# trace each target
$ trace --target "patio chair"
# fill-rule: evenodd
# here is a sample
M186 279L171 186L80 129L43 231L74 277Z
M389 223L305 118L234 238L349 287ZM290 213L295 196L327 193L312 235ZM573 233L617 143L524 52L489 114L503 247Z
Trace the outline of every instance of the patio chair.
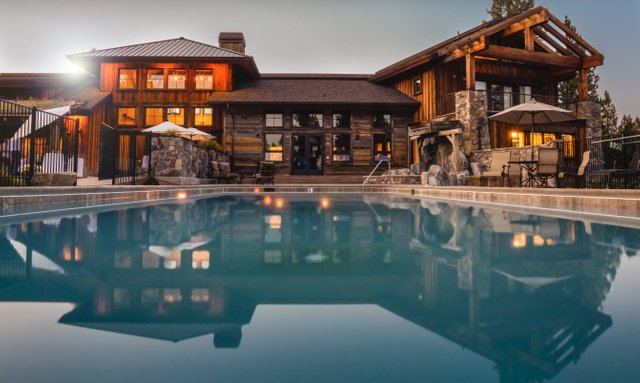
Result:
M501 186L504 186L505 177L508 177L508 170L510 157L511 155L509 151L494 151L492 153L491 162L489 168L483 172L480 178L480 184L483 186L488 186L489 179L493 178L500 177L501 182Z
M569 180L570 179L575 179L575 183L571 183L578 188L582 186L586 188L586 171L590 158L591 151L585 151L582 156L582 161L579 166L575 171L570 171L565 173L565 179Z
M238 183L240 178L240 174L231 172L230 163L228 162L219 162L218 165L220 176L219 174L220 180L221 180L226 183L231 183L231 181Z
M548 187L552 185L548 182L553 179L557 181L559 170L559 162L560 158L558 148L547 148L541 147L538 151L538 160L537 167L535 171L534 178L537 184L544 187Z
M255 176L255 184L264 184L268 183L273 184L275 176L275 163L268 161L260 161L259 172Z

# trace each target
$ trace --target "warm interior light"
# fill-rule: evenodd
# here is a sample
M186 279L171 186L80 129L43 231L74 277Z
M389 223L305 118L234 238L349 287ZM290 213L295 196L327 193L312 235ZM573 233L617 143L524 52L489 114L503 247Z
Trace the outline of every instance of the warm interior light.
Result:
M546 240L539 235L535 235L533 238L533 242L534 246L539 247L544 246Z
M279 209L284 207L285 204L283 199L279 198L275 200L275 206Z
M260 192L260 188L256 187L253 189L254 194L255 193L259 193Z
M511 136L513 138L518 138L518 133L514 131L512 131Z
M188 195L187 192L183 191L177 193L177 199L182 200L183 200L187 199Z
M263 204L266 206L270 206L271 205L273 201L271 197L269 196L265 196L263 200Z
M330 202L329 198L323 197L320 201L320 206L324 209L326 209L330 207Z
M203 250L199 250L201 251L193 251L192 256L192 268L195 269L208 269L210 264L210 255L209 251Z
M523 248L525 247L527 242L527 238L525 233L516 233L518 234L514 234L512 245L513 248Z
M281 229L282 225L282 216L280 215L269 215L271 216L267 216L267 222L268 224L270 229Z

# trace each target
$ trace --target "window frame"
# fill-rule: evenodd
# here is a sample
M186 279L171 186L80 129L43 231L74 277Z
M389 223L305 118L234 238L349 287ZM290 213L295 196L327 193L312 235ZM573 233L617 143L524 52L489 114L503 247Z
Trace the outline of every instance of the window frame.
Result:
M168 68L166 73L167 81L167 85L165 89L170 90L185 90L187 89L188 79L188 72L186 69L178 68ZM176 72L180 71L184 73L183 87L171 87L171 77L174 76L178 76L174 73L172 76L171 71ZM175 80L173 81L177 81L179 80Z
M265 161L280 162L284 162L284 133L277 133L264 133L262 139L263 154L262 157ZM280 136L280 140L281 144L279 150L268 150L275 146L270 146L272 147L267 146L267 136ZM271 158L267 158L267 156L272 153L280 153L280 158L279 160Z
M388 132L372 132L372 146L371 144L372 151L372 156L373 162L378 162L384 159L389 159L390 161L393 157L393 136L392 132L386 131ZM377 151L375 145L376 147L376 143L375 136L389 136L388 144L389 142L389 149L385 151L384 145L381 151ZM380 157L377 157L378 153L380 153Z
M186 109L187 108L178 106L179 107L166 107L165 109L166 117L166 121L168 121L172 122L177 125L185 127L186 115ZM175 114L170 114L170 109L178 109L182 111L181 113L182 119L182 123L178 123L178 122L172 120L169 116L175 116Z
M372 123L371 121L372 130L382 131L389 132L393 129L393 116L391 113L387 112L380 112L376 113L373 113L372 116ZM389 117L389 124L388 126L384 126L376 125L376 116L383 116L383 120L385 120L384 116L385 116L388 115Z
M264 124L265 128L282 128L284 125L284 114L281 112L265 112L264 115ZM278 125L270 124L270 121L277 121L278 119L279 118L268 117L271 116L276 116L279 115L280 124Z
M193 82L194 90L199 91L210 91L214 90L215 86L215 69L202 68L200 69L195 69L194 74L194 80ZM201 87L203 88L198 87L198 72L205 72L205 71L209 72L211 77L211 87L207 88L208 87ZM205 83L206 85L206 79L205 81L204 79Z
M334 111L332 114L332 128L335 129L351 129L351 121L352 123L351 116L351 112L349 111ZM348 122L347 126L337 126L336 123L336 116L337 116L340 115L344 116L344 115L348 116Z
M413 94L414 96L421 95L423 91L422 82L422 78L420 77L415 77L412 82L413 90Z
M118 71L118 90L136 90L138 87L138 70L135 68L119 68ZM124 71L133 71L134 75L133 82L133 86L131 87L122 87L123 80L122 79L122 72Z
M137 120L138 115L137 111L137 107L133 106L125 106L121 107L117 107L117 125L122 126L136 126L138 121ZM131 123L122 123L121 120L121 116L126 119L126 117L130 118L132 118L126 114L128 113L121 114L121 110L132 110L133 112L133 122Z
M159 107L145 107L145 126L152 126L157 125L163 122L164 118L165 108ZM149 123L149 110L152 110L150 109L160 110L160 122L155 122ZM153 117L157 118L157 115Z
M194 122L194 126L199 127L209 127L213 126L214 122L214 116L213 109L212 107L208 107L204 106L206 107L194 107L193 110ZM199 114L197 113L198 109L200 109L204 111L210 110L210 120L211 120L209 124L206 123L202 124L198 124L198 116L207 116L207 114L205 113ZM202 117L205 118L207 117Z
M298 111L292 113L292 127L300 129L300 128L305 129L320 129L324 128L324 112L307 112L303 111L303 112ZM296 122L296 115L309 115L307 116L315 115L319 125L302 125Z
M335 132L331 134L331 158L332 162L339 163L352 163L352 137L351 133ZM344 151L339 151L335 150L336 146L335 145L335 136L348 136L348 148ZM336 156L348 156L348 159L336 159Z

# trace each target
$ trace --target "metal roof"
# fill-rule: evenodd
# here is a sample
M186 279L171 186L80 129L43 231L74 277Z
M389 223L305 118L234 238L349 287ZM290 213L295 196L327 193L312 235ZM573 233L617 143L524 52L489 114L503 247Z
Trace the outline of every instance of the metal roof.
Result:
M145 43L132 45L99 50L93 50L86 52L77 54L69 55L68 58L245 58L249 56L230 50L194 41L181 37L179 38Z

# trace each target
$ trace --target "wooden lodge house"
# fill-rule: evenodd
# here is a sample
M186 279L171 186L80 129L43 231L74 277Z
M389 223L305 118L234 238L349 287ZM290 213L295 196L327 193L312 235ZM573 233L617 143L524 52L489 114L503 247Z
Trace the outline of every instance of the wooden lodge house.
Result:
M261 160L276 161L278 173L316 175L343 173L367 174L381 158L390 158L394 167L405 167L418 162L424 170L431 160L428 145L448 139L468 157L480 151L504 147L539 145L551 140L565 141L565 156L576 156L571 150L574 141L598 134L599 107L587 101L587 70L603 64L604 56L542 6L516 16L492 20L369 75L291 74L261 74L253 58L245 53L246 42L242 33L220 33L219 47L180 38L73 54L67 57L87 72L79 79L59 74L0 74L0 98L16 99L18 103L72 103L70 114L80 121L80 154L85 160L89 175L98 173L100 124L105 123L118 129L143 129L166 121L206 131L218 138L236 166L254 166ZM582 120L575 124L543 126L532 136L521 126L512 126L488 121L489 115L532 98L552 104L558 104L558 82L578 76L580 101L575 108Z

